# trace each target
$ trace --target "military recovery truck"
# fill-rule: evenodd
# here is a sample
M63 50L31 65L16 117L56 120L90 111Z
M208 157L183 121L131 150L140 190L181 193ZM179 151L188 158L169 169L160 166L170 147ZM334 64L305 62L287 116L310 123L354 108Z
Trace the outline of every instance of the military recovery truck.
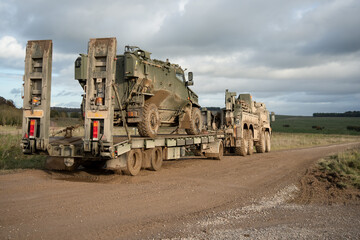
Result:
M271 149L271 142L270 140L272 131L270 125L270 116L269 112L266 108L264 103L256 102L252 100L252 96L249 94L240 94L237 98L235 92L230 92L226 89L225 96L225 109L223 109L222 117L222 122L224 137L223 143L224 145L224 149L228 152L233 152L237 155L245 156L253 154L255 145L256 152L260 153L269 152Z
M200 106L198 103L198 96L188 87L193 85L193 72L188 72L188 81L186 81L184 71L179 65L150 58L151 53L143 50L135 46L126 46L124 54L113 56L114 60L111 65L115 80L113 89L117 94L118 101L115 102L114 115L113 123L119 125L122 123L131 126L137 126L140 135L154 138L157 134L160 126L176 126L185 130L187 133L192 135L199 134L201 130L201 117ZM106 64L106 60L102 52L96 53L95 51L93 59L90 55L82 54L75 62L75 77L86 92L82 106L84 112L89 111L101 111L106 105L106 95L110 95L104 83L104 78L100 77L97 73L105 68ZM89 46L92 50L91 45L96 43L90 39ZM96 44L103 40L97 39ZM89 70L93 68L95 72ZM91 64L96 67L89 66Z
M240 94L238 95L234 92L230 92L226 89L225 94L225 108L201 108L202 117L201 119L203 127L203 131L211 133L212 132L216 132L218 139L222 139L223 143L223 147L226 154L234 154L242 156L253 154L255 148L258 153L270 152L271 148L271 135L270 116L268 111L263 103L253 101L251 94ZM196 147L191 149L195 155L200 156L204 153L203 149ZM275 115L271 112L271 121L275 121Z
M22 150L24 154L39 154L48 155L45 166L49 169L66 170L75 170L81 165L85 167L93 165L129 175L137 175L142 168L150 169L155 171L161 168L163 160L177 159L185 155L184 149L193 146L199 146L203 151L206 157L220 159L223 154L222 140L217 138L216 133L191 135L183 134L176 134L158 135L154 137L131 136L127 130L127 135L115 135L115 125L121 122L127 127L127 123L138 123L145 133L155 134L159 122L170 124L178 123L186 129L188 133L193 134L198 133L201 128L199 109L196 96L187 86L191 85L191 81L185 82L184 72L179 66L149 59L149 54L136 48L131 48L122 55L116 55L116 38L104 38L100 39L90 39L87 53L75 61L75 75L85 91L83 100L84 136L72 136L72 127L67 127L65 136L50 136L50 108L51 86L52 52L52 40L28 41L26 49L23 104ZM148 120L150 130L140 125L148 124L143 121ZM182 76L181 82L175 75ZM193 78L189 73L189 81ZM193 121L196 117L200 121Z

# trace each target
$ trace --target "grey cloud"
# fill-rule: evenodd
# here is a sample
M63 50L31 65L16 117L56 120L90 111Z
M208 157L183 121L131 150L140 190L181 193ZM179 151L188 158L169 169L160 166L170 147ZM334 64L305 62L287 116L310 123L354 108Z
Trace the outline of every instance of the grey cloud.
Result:
M21 91L21 89L19 88L15 88L11 89L10 93L15 94L19 94Z
M69 102L80 102L82 89L73 78L73 64L76 54L87 52L88 38L103 37L118 37L118 53L122 52L123 46L128 44L137 45L153 53L153 57L163 60L167 58L194 72L195 84L192 88L199 94L201 104L205 106L223 106L223 94L226 88L238 92L251 92L255 97L265 101L277 112L287 113L310 114L315 111L347 111L359 101L360 83L360 34L358 30L360 23L360 2L355 0L300 0L290 1L284 0L264 1L206 0L187 1L182 12L179 8L179 1L165 1L161 0L147 1L94 1L39 1L35 4L30 1L21 0L2 4L0 8L0 36L13 36L24 47L28 39L53 39L55 51L53 65L53 99L55 105L64 106ZM1 66L8 68L12 67L23 71L19 64L12 64L16 59L0 59ZM288 106L290 100L293 107Z
M325 7L316 14L314 13L310 15L308 19L306 19L306 25L315 25L317 30L314 35L311 42L304 46L303 51L309 54L317 53L329 55L336 54L343 54L360 51L360 33L358 30L358 24L360 21L360 2L352 0L345 0L343 1L334 1Z
M80 108L80 106L79 102L73 101L75 102L68 102L60 103L53 106L55 107L61 107L76 108Z
M34 2L22 0L15 5L16 15L11 18L12 20L8 25L3 25L1 30L10 32L14 32L13 29L18 29L14 34L23 39L53 39L56 46L64 52L86 52L88 39L96 37L117 37L120 42L134 41L141 42L153 34L156 30L157 22L161 23L162 17L176 7L177 2L156 0L147 2L139 1L133 1L130 3L127 1L74 1L66 0L61 2L53 1L38 1L36 5Z
M79 94L79 92L66 91L64 90L60 92L55 95L57 97L72 96L78 96Z
M14 88L12 89L11 89L10 93L16 95L14 96L19 95L21 94L21 88Z

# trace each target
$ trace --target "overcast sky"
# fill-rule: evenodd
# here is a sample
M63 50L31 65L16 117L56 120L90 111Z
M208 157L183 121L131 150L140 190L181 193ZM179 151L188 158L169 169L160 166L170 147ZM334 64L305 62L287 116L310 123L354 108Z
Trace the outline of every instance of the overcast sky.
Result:
M131 0L124 1L92 0L82 1L64 0L60 1L42 0L0 0L0 96L14 100L19 108L22 104L20 93L24 71L25 46L28 40L53 39L52 106L79 107L81 99L82 90L74 78L74 61L79 53L86 53L88 39L100 37L117 37L118 54L122 53L125 45L136 45L152 53L152 57L163 60L167 58L194 73L194 85L192 89L198 94L201 106L223 107L225 89L239 93L251 93L256 101L263 101L270 110L278 114L299 115L311 115L315 112L339 112L360 110L360 0L261 0L172 0Z

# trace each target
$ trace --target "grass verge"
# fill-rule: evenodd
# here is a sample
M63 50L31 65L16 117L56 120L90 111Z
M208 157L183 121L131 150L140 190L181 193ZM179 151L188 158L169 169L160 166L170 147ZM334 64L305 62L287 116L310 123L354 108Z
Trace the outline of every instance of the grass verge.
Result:
M271 144L272 146L272 150L279 150L299 148L303 148L315 146L320 146L324 145L337 144L355 142L360 142L360 136L348 135L338 135L322 134L300 133L285 133L273 132L272 137Z
M345 188L350 185L360 190L360 148L357 148L345 151L321 160L318 164L319 166L319 170L326 174L327 178L334 179L338 179L336 184L338 188Z
M6 135L0 135L0 170L9 169L16 169L35 168L39 169L44 167L45 156L37 155L24 155L20 147L21 135L4 134Z

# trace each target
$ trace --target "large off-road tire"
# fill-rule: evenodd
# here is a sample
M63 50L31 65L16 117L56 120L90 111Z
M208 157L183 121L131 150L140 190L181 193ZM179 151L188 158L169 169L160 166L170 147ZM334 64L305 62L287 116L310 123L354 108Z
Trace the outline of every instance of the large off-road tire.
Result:
M271 150L271 143L270 134L267 130L265 133L265 152L270 152Z
M236 155L245 156L248 154L248 133L246 129L244 129L243 138L241 138L240 143L241 145L240 146L236 146L235 149L235 153Z
M222 141L220 140L216 141L218 142L214 142L210 144L208 145L210 145L208 150L211 150L209 151L205 151L204 155L205 155L206 158L212 159L221 160L224 154L224 146Z
M190 127L189 129L185 129L186 133L190 135L195 135L200 134L202 129L201 112L199 108L193 107L192 110L190 123Z
M142 121L138 123L138 130L140 135L144 137L149 137L153 138L157 136L158 130L160 126L160 121L158 109L156 105L152 103L146 103L143 109L142 120Z
M124 174L134 176L138 174L140 172L142 164L142 154L141 150L137 149L131 149L127 154L127 158L126 162L127 166L126 167L123 171L124 171Z
M253 134L251 130L249 128L248 133L248 155L252 155L254 151L254 145Z
M221 160L224 154L224 149L223 144L224 143L220 142L219 147L219 152L218 156L215 157L216 160Z
M163 157L162 148L160 147L156 147L153 151L151 158L151 165L150 169L154 171L156 171L160 170L161 167L163 162Z
M264 148L266 147L265 134L263 131L261 131L260 136L259 142L257 142L256 147L256 152L259 153L264 153L266 149Z

